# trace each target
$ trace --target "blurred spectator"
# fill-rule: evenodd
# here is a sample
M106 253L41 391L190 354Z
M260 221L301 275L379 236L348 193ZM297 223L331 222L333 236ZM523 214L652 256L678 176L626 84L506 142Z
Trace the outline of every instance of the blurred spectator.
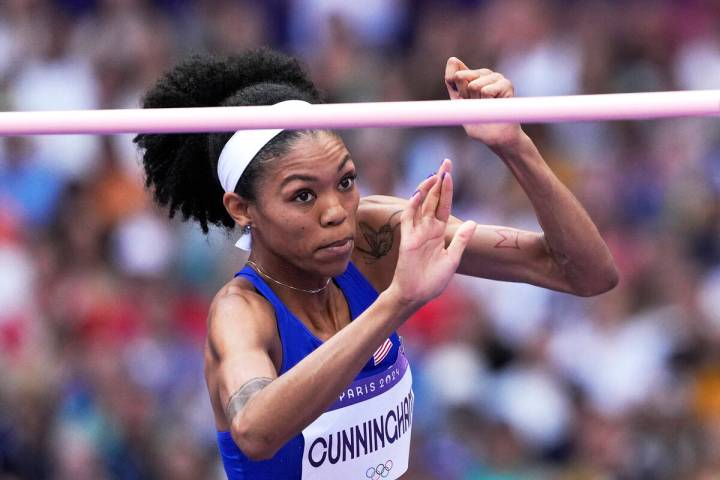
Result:
M66 110L99 108L97 82L87 59L70 52L69 43L71 30L68 25L71 20L49 6L34 13L45 19L46 23L35 31L42 32L38 41L38 51L24 57L15 68L9 86L10 103L16 110ZM71 136L39 136L35 138L37 144L38 158L44 162L45 167L55 170L62 176L68 178L78 178L88 174L92 169L98 146L98 139L91 136Z
M34 152L34 146L32 139L23 137L14 137L6 139L4 155L0 156L0 201L11 208L14 213L20 216L23 222L34 228L41 229L48 226L55 214L58 201L64 185L63 179L43 165Z
M623 276L619 288L598 298L582 299L525 285L457 278L443 296L423 308L401 331L412 360L416 397L410 478L424 480L658 478L711 479L720 473L720 138L713 119L525 125L557 175L575 192L608 241ZM223 478L202 372L202 348L207 310L212 294L243 264L244 255L232 248L234 238L215 229L206 238L193 226L165 219L146 191L131 134L108 137L73 136L5 138L0 145L0 477L10 479ZM0 106L5 109L36 110L137 107L143 90L178 59L194 51L229 53L267 43L299 54L329 101L446 99L443 68L451 54L475 68L491 67L513 80L518 96L585 94L654 90L718 88L720 73L720 8L716 2L507 0L399 1L270 0L263 2L212 0L10 0L0 3ZM361 193L406 196L448 156L456 167L455 215L482 223L540 230L530 204L505 165L484 147L467 139L460 128L348 130L342 133L359 167Z

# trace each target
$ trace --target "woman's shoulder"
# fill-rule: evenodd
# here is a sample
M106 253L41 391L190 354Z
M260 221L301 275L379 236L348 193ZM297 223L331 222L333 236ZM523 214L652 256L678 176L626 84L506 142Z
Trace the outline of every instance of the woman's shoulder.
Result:
M363 239L366 243L371 239L365 234L374 232L378 232L382 229L395 228L400 224L400 215L408 201L397 197L382 195L373 195L361 198L356 217L359 230L359 236L362 244Z
M221 307L225 308L230 307L236 303L245 303L258 306L265 305L270 306L269 302L261 295L257 292L252 282L248 279L242 276L235 276L223 285L218 291L214 297L211 304L211 312L213 307L219 308Z
M407 202L406 200L398 197L386 195L370 195L361 198L358 210L358 214L362 211L367 214L386 212L389 209L398 208L402 210L405 206Z
M394 274L400 238L400 216L406 205L406 200L396 197L380 195L374 195L361 198L358 209L357 218L357 229L353 259L355 264L374 286L377 291L383 291L389 284Z
M256 335L270 347L276 336L275 315L272 305L261 295L256 290L250 281L241 277L235 277L226 283L217 293L210 304L207 329L210 342L216 339L241 333L246 336L250 334Z

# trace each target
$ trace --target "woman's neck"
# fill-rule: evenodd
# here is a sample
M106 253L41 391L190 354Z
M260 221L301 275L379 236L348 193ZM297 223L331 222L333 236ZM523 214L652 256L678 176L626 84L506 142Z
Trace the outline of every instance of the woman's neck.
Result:
M290 262L273 260L274 256L267 256L254 252L248 260L248 264L257 271L287 308L301 320L314 333L321 337L326 337L335 333L350 321L349 309L341 289L327 277L301 270L293 266Z
M258 252L253 251L247 262L266 279L275 285L294 292L298 294L300 298L308 300L310 296L324 296L317 294L322 294L329 286L330 277L323 275L297 267L290 261L280 258L275 255Z

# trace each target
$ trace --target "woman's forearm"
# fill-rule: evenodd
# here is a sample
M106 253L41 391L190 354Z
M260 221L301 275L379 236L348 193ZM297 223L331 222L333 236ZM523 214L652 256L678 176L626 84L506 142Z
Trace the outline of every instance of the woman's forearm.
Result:
M278 449L317 418L336 400L339 395L353 380L375 351L413 312L418 306L405 303L391 286L362 314L296 365L269 384L250 399L241 413L234 418L232 428L233 437L242 450L250 457L256 459L270 458Z
M592 295L604 292L616 285L618 276L611 253L588 214L568 188L559 180L546 163L530 138L522 132L516 141L509 145L491 147L494 152L501 158L511 171L527 195L533 206L543 231L548 253L560 269L574 292L580 295Z

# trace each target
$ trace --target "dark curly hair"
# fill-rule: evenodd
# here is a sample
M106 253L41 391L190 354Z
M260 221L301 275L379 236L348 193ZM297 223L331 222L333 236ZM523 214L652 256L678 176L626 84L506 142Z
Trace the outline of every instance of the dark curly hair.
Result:
M143 108L271 105L286 100L297 99L320 104L320 96L297 59L263 47L237 56L221 57L210 55L195 55L180 63L162 76L143 98ZM168 206L170 219L180 210L183 220L195 219L206 234L210 224L232 229L236 223L224 208L222 201L223 189L217 177L217 162L223 147L233 132L220 133L172 134L138 134L133 141L144 150L143 161L146 176L145 185L152 190L154 198L162 207ZM287 153L293 142L307 131L284 131L267 144L253 159L238 183L234 192L251 201L256 199L255 187L269 161Z

